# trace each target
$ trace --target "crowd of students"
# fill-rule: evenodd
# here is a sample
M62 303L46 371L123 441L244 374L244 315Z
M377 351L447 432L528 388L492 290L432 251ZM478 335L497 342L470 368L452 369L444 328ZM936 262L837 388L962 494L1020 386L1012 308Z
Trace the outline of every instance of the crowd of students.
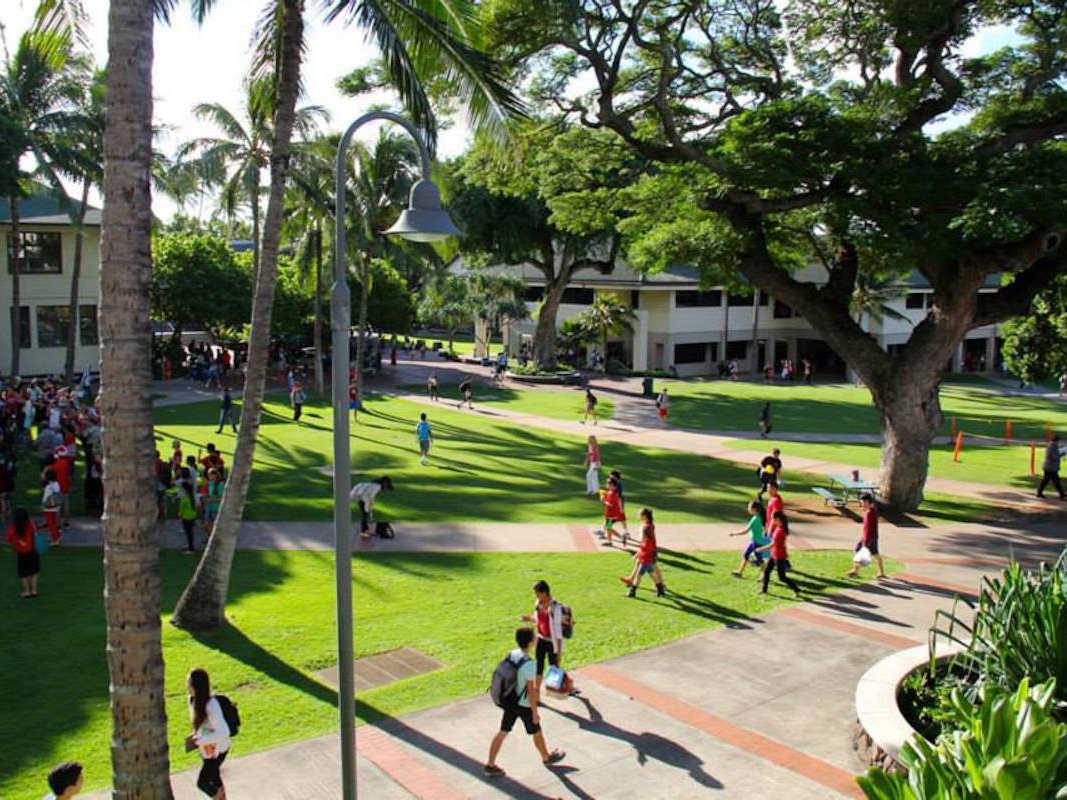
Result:
M207 443L203 456L199 450L196 455L184 453L180 440L173 440L169 459L164 460L157 449L155 456L155 472L157 484L157 518L163 522L168 516L168 505L173 505L186 539L185 553L196 553L195 539L197 524L201 522L206 539L212 534L225 486L226 469L224 459L213 443Z

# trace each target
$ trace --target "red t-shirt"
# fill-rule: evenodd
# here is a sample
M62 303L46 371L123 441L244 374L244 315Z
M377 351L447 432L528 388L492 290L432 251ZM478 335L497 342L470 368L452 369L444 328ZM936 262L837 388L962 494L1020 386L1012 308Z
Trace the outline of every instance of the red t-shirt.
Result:
M23 536L19 536L16 531L14 524L9 525L5 537L5 541L13 545L16 553L25 555L31 553L34 549L34 535L36 530L34 525L31 520Z
M625 521L625 516L622 510L621 501L618 494L613 487L607 491L603 500L605 507L605 519L615 521Z
M872 505L866 511L863 518L862 539L864 545L868 546L873 542L877 542L878 538L878 513L876 508Z
M788 560L787 535L786 529L779 524L775 524L771 532L771 557L777 561Z
M539 605L536 610L536 616L537 634L541 639L551 640L550 613L549 609L542 609Z
M643 565L651 564L655 560L657 552L657 544L655 534L654 526L646 526L642 531L642 538L638 553L638 561Z
M55 461L53 465L56 475L56 479L62 494L69 494L71 490L71 483L72 475L71 464L69 460L65 458L60 458Z
M784 502L781 495L775 495L769 500L766 512L765 523L765 529L770 530L774 524L773 517L775 512L784 511Z

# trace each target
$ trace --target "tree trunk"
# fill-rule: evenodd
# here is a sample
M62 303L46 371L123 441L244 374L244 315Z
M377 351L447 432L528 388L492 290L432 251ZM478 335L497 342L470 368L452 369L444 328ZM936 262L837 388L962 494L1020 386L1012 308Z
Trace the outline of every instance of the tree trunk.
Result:
M258 274L261 259L260 244L260 209L258 201L259 187L259 170L256 166L252 171L253 180L250 180L248 189L251 196L252 226L253 257L252 272L254 283Z
M68 337L66 350L65 371L66 381L68 385L72 383L75 369L75 359L77 340L79 333L79 287L84 245L84 237L82 229L91 183L87 178L83 185L80 207L74 220L75 228L75 245L73 260L69 306Z
M18 376L20 369L20 351L21 347L20 332L20 273L22 248L20 244L21 229L17 195L12 195L9 199L11 214L11 233L14 255L11 266L12 282L11 331L12 354L10 376Z
M571 269L568 264L562 262L558 272L546 281L545 294L539 312L533 343L533 355L539 370L554 371L557 363L557 329L556 320L563 293L569 282Z
M151 237L152 82L154 3L149 0L111 0L109 14L106 128L104 138L104 205L101 248L100 293L101 406L105 492L104 525L104 597L112 725L111 746L114 798L171 798L161 627L160 531L157 527L152 425L150 297Z
M316 222L315 239L315 299L313 341L315 356L315 385L317 396L321 398L324 394L323 355L322 350L322 237L321 224Z
M871 388L880 415L883 437L880 496L888 505L903 509L916 509L922 501L924 486L928 471L928 453L942 422L938 393L939 384L923 381L924 385L904 380L902 375L899 379L889 378L888 385Z
M260 264L256 275L240 426L234 456L213 534L194 574L178 602L172 621L176 626L188 629L207 629L216 627L224 621L226 598L239 527L247 497L261 416L268 366L272 309L274 299L286 180L288 173L295 104L299 90L300 50L303 29L302 0L284 0L277 96L271 159L271 182Z

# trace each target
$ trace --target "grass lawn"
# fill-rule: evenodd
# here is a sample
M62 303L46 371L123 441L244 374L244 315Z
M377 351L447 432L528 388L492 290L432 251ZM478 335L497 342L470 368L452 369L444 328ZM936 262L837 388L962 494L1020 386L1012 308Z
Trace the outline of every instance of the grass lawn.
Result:
M429 467L419 465L413 428L423 406L392 398L369 399L352 433L354 478L363 479L389 474L397 489L379 496L376 509L380 518L405 522L462 521L533 522L542 521L595 522L603 512L600 502L584 495L584 439L451 410L443 403L429 413L436 440ZM293 424L288 406L277 400L267 400L245 518L263 520L332 520L331 456L332 448L330 409L321 403L305 405L303 425ZM628 504L633 508L649 505L663 522L744 520L745 505L756 488L754 469L694 454L608 443L602 447L603 470L620 469L625 479ZM169 452L171 439L182 439L187 454L210 441L231 461L234 435L214 433L217 420L216 402L157 408L156 434L162 452ZM924 511L946 519L972 519L977 509L950 498L933 498ZM810 498L810 486L823 484L822 477L795 475L788 490L797 497Z
M657 379L656 388L666 384L671 396L671 421L683 428L726 431L756 431L763 402L771 400L773 429L785 432L836 433L879 433L878 417L867 389L850 384L784 385L722 381L662 381ZM945 418L942 435L949 435L953 416L958 428L968 433L1003 439L1006 419L1012 419L1014 438L1021 440L1044 439L1046 421L1052 422L1052 429L1067 430L1067 404L1036 397L1002 395L984 382L944 383L941 389L942 410Z
M585 391L580 388L515 389L498 386L487 387L479 384L474 387L474 402L476 407L484 407L490 409L501 408L513 412L557 419L574 420L583 418L585 406ZM614 403L608 394L597 394L597 413L601 420L612 419L614 414ZM451 400L455 405L459 400L458 384L439 385L440 397L444 400ZM426 385L409 385L401 387L403 391L414 394L426 394Z
M982 446L965 441L958 462L953 462L953 448L942 445L930 449L929 474L934 477L1021 488L1035 488L1038 478L1029 475L1030 446ZM805 458L820 459L870 470L872 475L877 473L881 459L881 446L872 444L829 444L782 442L774 442L768 446L781 447L788 469L788 456L790 452ZM726 445L741 450L753 449L759 446L751 440L731 440ZM1044 440L1038 444L1035 456L1037 475L1041 474Z
M443 670L360 694L359 716L365 720L404 713L484 692L496 662L509 649L518 614L530 612L533 581L548 575L556 596L574 606L576 630L565 661L572 668L667 642L722 625L748 626L756 616L792 601L773 581L770 596L758 596L755 572L741 582L729 576L738 551L683 554L661 551L661 565L671 594L661 601L644 589L636 602L626 599L616 576L627 571L630 560L618 551L593 554L373 554L354 557L356 657L411 645L444 663ZM211 673L214 688L239 703L243 724L235 743L235 756L336 730L335 692L310 674L336 663L332 557L326 553L241 551L234 563L226 629L196 637L163 623L168 725L172 770L195 767L198 758L181 750L189 725L183 678L191 667L202 666ZM57 762L73 758L85 764L87 790L109 783L109 731L100 550L67 548L46 555L37 600L20 600L12 556L0 574L0 600L7 608L0 616L0 671L9 678L0 685L0 798L36 798L46 793L44 774ZM797 551L794 576L811 595L835 591L847 583L839 578L851 562L847 551ZM162 553L164 609L170 611L196 562L176 551ZM449 625L441 625L440 603L448 603ZM660 536L669 544L670 528L664 525ZM491 737L490 729L469 735Z

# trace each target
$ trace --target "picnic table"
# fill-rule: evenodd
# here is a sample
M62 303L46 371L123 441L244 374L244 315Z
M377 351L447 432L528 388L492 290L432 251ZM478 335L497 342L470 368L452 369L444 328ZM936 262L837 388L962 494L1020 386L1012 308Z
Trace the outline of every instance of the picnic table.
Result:
M880 486L878 482L864 479L854 480L851 475L829 475L831 492L835 486L839 486L846 503L851 499L858 500L861 495L867 493L876 494Z

